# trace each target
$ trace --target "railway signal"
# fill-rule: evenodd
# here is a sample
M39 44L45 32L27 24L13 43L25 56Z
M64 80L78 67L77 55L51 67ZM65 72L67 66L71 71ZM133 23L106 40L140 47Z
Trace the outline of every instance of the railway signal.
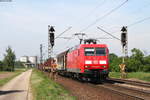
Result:
M124 57L127 57L128 55L128 42L127 31L127 27L125 26L123 26L121 30L122 31L121 36L121 42L124 55ZM124 64L124 59L123 62Z
M52 49L54 45L55 35L54 34L55 30L53 26L48 25L48 58L51 58L51 55Z
M50 43L52 47L54 46L54 42L55 36L54 34L55 30L53 26L49 27L49 33L50 39Z
M50 36L50 41L52 48L54 45L54 33L51 33Z
M123 47L125 47L127 43L127 29L126 28L128 27L124 27L120 30L122 31L121 36L121 42Z

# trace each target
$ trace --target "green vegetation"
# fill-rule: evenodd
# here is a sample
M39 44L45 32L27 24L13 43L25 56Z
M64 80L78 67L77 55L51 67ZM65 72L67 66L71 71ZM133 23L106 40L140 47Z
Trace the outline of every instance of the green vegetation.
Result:
M120 78L121 77L121 73L119 72L110 72L109 75L109 77L116 78Z
M21 70L17 70L13 72L7 72L8 73L12 74L8 77L4 78L0 80L0 86L2 86L12 79L20 74L25 71L27 70L23 69ZM0 72L0 74L5 74L6 72L2 71L4 72Z
M25 68L22 62L18 61L15 61L15 69L18 68L16 69Z
M150 83L150 73L142 72L129 72L131 73L127 73L127 78L135 78L140 80L149 81ZM115 78L120 78L120 72L110 72L109 76Z
M16 67L19 68L23 68L24 67L22 63L18 61L15 61L16 59L15 53L11 48L9 45L8 48L6 50L6 54L4 54L4 58L1 62L0 60L0 71L14 71Z
M32 73L31 80L31 84L33 96L34 98L32 99L37 100L75 100L75 98L69 95L68 91L66 91L63 87L51 80L46 76L41 71L34 69Z
M135 48L131 50L132 53L130 57L129 55L129 57L125 59L126 69L125 69L127 73L127 78L134 78L146 81L150 81L150 55L144 55L144 53L140 50ZM120 78L121 75L120 72L119 64L123 63L122 62L122 57L119 57L115 54L113 53L109 55L110 65L110 74L109 76L111 77Z
M150 72L150 55L146 56L145 56L143 52L138 49L135 48L131 50L132 54L129 58L128 56L128 59L125 59L125 63L127 67L126 66L126 71L129 72ZM122 57L118 57L117 55L112 53L112 55L111 53L109 57L110 59L110 68L109 70L113 72L118 72L120 71L119 66L120 63L121 65L122 61Z
M14 71L15 60L16 58L14 51L12 51L11 47L8 46L7 50L6 48L6 54L4 54L4 58L3 63L1 60L0 67L1 72L2 70L7 71Z

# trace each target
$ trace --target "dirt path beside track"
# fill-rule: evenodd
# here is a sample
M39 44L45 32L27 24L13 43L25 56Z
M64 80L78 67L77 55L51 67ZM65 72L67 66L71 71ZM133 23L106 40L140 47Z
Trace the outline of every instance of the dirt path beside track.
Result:
M29 85L30 78L32 71L33 70L29 70L25 72L24 72L13 79L2 87L0 89L0 100L30 100L28 99Z

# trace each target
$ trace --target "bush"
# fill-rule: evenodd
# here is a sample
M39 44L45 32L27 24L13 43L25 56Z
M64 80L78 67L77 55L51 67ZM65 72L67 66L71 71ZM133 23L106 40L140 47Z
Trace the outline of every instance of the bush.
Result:
M150 72L150 65L144 65L143 67L143 71L146 72Z

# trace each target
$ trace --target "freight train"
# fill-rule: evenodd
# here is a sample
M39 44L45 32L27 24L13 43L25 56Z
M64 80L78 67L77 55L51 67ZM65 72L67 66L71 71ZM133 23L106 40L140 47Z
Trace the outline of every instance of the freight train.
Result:
M52 58L47 59L45 62L38 65L38 69L46 72L50 72L51 71L51 67L55 59L51 57Z
M69 76L82 80L88 80L96 82L98 82L102 80L107 78L109 73L108 69L109 67L109 52L108 48L106 44L99 44L93 43L95 44L81 44L65 51L66 52L63 52L58 55L57 55L58 73L62 75Z
M96 42L89 40L88 40L83 44L81 44L67 50L61 53L56 56L57 62L57 68L58 74L65 76L67 76L75 78L81 80L86 80L94 82L99 82L107 78L109 73L108 69L109 67L109 52L108 48L106 44L97 44ZM53 62L54 58L49 58L44 64L40 65L40 69L42 69L45 71L50 71L50 68ZM88 44L85 43L88 42ZM92 41L92 45L91 43Z

